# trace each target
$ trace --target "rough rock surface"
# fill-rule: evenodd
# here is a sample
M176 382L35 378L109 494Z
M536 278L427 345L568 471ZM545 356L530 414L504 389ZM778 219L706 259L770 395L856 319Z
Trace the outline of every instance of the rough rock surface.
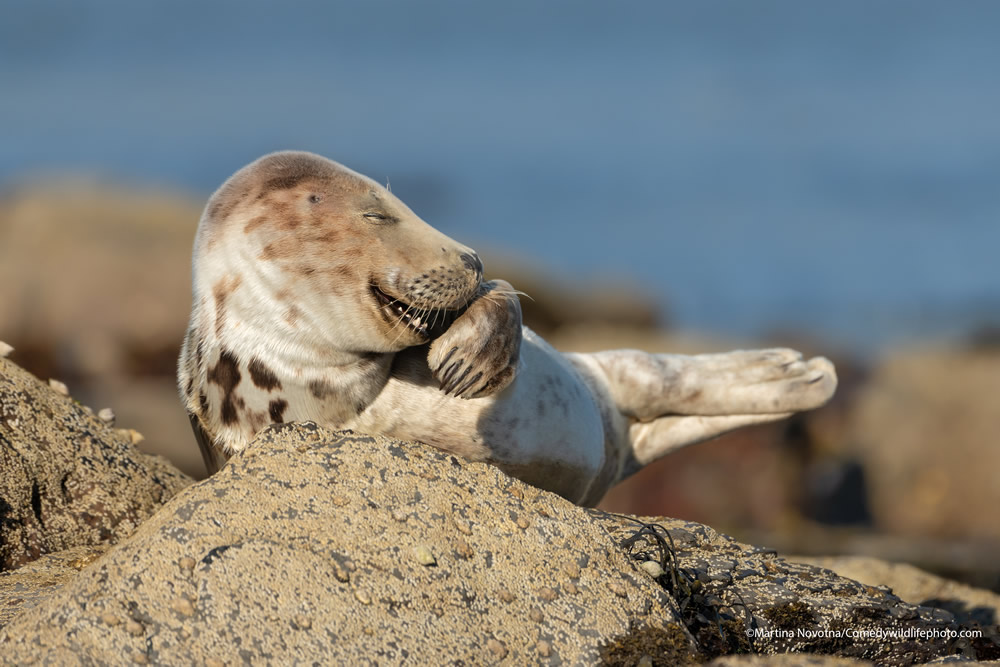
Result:
M735 652L815 652L870 659L883 664L907 664L956 653L988 655L993 646L955 638L886 638L884 633L958 630L949 612L906 604L891 594L733 541L700 524L668 519L636 519L581 508L508 477L487 464L466 462L424 446L298 424L272 427L213 478L184 489L126 540L22 611L0 633L0 652L11 662L57 661L69 656L98 663L128 659L159 664L254 662L396 663L405 659L417 664L588 663L636 664L645 655L665 664ZM868 631L870 638L846 636Z
M115 502L149 511L187 481L166 465L137 456L125 436L92 419L84 408L2 360L3 477L41 470L52 462L24 458L38 448L83 488L107 497L80 495L105 535L82 532L72 519L89 513L56 512L38 475L4 487L22 495L39 525L27 533L19 521L13 529L68 548L0 574L0 654L6 664L46 662L193 664L255 662L524 664L543 663L673 664L737 653L757 654L719 658L725 665L794 664L838 665L856 657L882 664L909 664L947 656L998 657L995 633L976 638L951 636L962 628L948 610L910 605L888 592L733 541L702 525L670 519L644 519L583 509L512 479L486 464L466 462L422 445L323 429L311 424L272 426L215 477L181 490L129 536L141 518L136 512L107 511ZM158 487L159 475L173 483Z
M99 559L46 601L14 618L0 637L3 655L14 661L48 659L71 654L99 662L123 655L165 664L248 661L393 662L408 658L419 664L441 664L461 658L471 663L597 660L601 641L640 625L661 631L678 618L669 595L616 548L605 532L574 505L509 478L489 465L467 463L429 448L368 436L338 435L311 425L273 427L215 476L180 493L126 542Z
M788 559L815 565L832 570L838 574L872 586L886 586L902 599L915 604L946 609L954 613L959 621L977 623L985 628L996 627L1000 621L1000 595L984 589L977 588L937 576L905 563L893 563L874 558L854 556L820 557L794 557Z
M73 547L51 554L45 555L17 569L0 573L0 629L25 609L34 606L54 593L59 587L73 579L78 572L95 560L109 548L108 544L93 545Z
M702 657L730 653L815 653L870 660L878 664L911 664L958 653L965 657L1000 658L995 630L957 624L954 614L944 609L918 606L903 601L886 588L869 586L811 565L785 561L769 551L743 545L700 524L665 518L638 519L648 525L659 525L670 533L666 544L656 544L657 539L636 539L633 545L627 541L633 519L620 520L616 514L597 518L637 560L665 561L666 574L657 578L672 594L681 609L686 628L695 636ZM970 630L978 637L962 637L960 633Z
M115 430L92 415L70 397L59 394L7 359L0 358L0 571L18 567L44 554L77 546L116 542L128 536L166 500L192 481L163 459L142 454L134 447L129 433Z

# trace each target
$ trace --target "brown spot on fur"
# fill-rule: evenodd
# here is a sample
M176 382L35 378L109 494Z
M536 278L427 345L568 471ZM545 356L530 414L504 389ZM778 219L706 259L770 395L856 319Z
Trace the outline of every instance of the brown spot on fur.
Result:
M276 399L269 402L269 414L272 423L283 423L283 414L288 405L287 401L280 399Z
M223 327L225 320L225 307L227 298L239 287L241 280L241 276L234 276L229 278L224 278L218 281L213 288L213 293L215 301L216 314L215 329L216 335L221 337Z
M202 417L207 417L209 409L208 400L207 395L203 392L199 392L199 399L200 413Z
M314 397L321 400L334 395L334 388L324 381L318 380L312 380L307 385L309 390Z
M207 377L209 382L219 385L223 397L221 409L221 417L224 424L234 424L238 419L236 401L240 399L233 394L241 379L238 361L230 351L223 350L216 366L210 369Z
M294 230L301 224L301 220L297 217L287 212L282 212L278 227L287 230Z
M253 358L248 365L248 371L255 386L262 389L269 391L282 388L281 383L272 370L263 364L258 358Z
M295 187L312 175L309 172L302 171L283 174L269 179L263 184L263 191L267 192L279 190L287 190Z
M261 214L263 215L258 215L251 219L244 227L244 233L248 234L268 222L268 216Z
M341 264L326 270L327 274L336 279L338 278L347 281L351 281L355 279L356 275L354 270L348 264Z
M246 414L247 419L253 431L258 431L268 424L268 414L262 411L247 411Z
M258 258L263 261L270 261L277 258L277 255L275 249L275 244L271 243L266 245L262 250Z
M263 248L259 258L266 261L277 259L284 259L298 255L301 251L301 247L294 238L289 237L285 237L269 243Z
M302 314L302 311L297 306L292 306L286 310L285 315L285 320L288 325L292 327L295 327L299 318Z
M208 218L214 222L222 221L228 218L239 204L243 202L248 193L246 187L229 186L225 188L218 193L209 204L207 211Z
M190 397L193 393L194 385L193 378L188 378L185 389L185 396Z
M321 233L317 233L309 237L310 242L311 241L333 245L338 244L341 240L341 235L337 230L329 229ZM326 224L325 219L321 223Z

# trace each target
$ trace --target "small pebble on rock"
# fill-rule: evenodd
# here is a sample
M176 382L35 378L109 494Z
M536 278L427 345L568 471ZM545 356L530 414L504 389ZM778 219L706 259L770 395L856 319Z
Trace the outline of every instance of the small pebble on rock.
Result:
M508 655L508 651L505 645L501 642L492 638L487 641L487 646L491 653L493 653L497 658L502 659Z
M116 417L115 413L113 411L109 406L100 410L97 414L98 418L102 421L109 424L114 424Z
M0 358L6 358L14 349L12 346L0 340Z
M656 578L664 574L664 570L658 562L652 560L648 560L641 563L641 566L651 577Z
M413 548L413 554L416 559L421 565L428 566L437 566L437 561L429 546L423 545L419 545Z
M178 598L173 601L172 606L173 610L185 616L193 616L195 611L191 602L184 598Z
M471 558L476 554L465 540L460 538L455 541L455 550L461 557L467 560Z
M553 601L558 597L558 593L553 589L549 587L542 587L538 592L539 597L546 601Z
M66 384L58 380L54 379L49 379L49 386L56 392L64 396L69 396L69 392L68 388Z

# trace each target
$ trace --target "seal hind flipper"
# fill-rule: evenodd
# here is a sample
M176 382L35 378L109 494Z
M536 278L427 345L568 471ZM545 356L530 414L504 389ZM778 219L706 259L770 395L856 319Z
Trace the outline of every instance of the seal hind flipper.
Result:
M219 471L228 458L214 446L210 437L195 414L189 412L188 415L194 434L203 458L208 477Z

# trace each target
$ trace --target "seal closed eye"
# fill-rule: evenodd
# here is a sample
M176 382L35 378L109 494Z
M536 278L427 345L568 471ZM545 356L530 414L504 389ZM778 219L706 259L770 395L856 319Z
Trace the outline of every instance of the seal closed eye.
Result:
M517 293L505 280L483 281L483 264L474 251L432 228L385 188L348 168L312 153L283 152L265 156L236 172L210 198L200 221L194 245L192 311L178 366L179 388L210 472L247 445L267 424L309 420L333 427L421 441L467 458L491 462L511 474L581 504L595 504L610 486L666 453L746 425L771 421L825 404L836 388L834 366L824 358L805 360L793 350L779 349L687 356L620 350L586 354L559 354L523 324Z

